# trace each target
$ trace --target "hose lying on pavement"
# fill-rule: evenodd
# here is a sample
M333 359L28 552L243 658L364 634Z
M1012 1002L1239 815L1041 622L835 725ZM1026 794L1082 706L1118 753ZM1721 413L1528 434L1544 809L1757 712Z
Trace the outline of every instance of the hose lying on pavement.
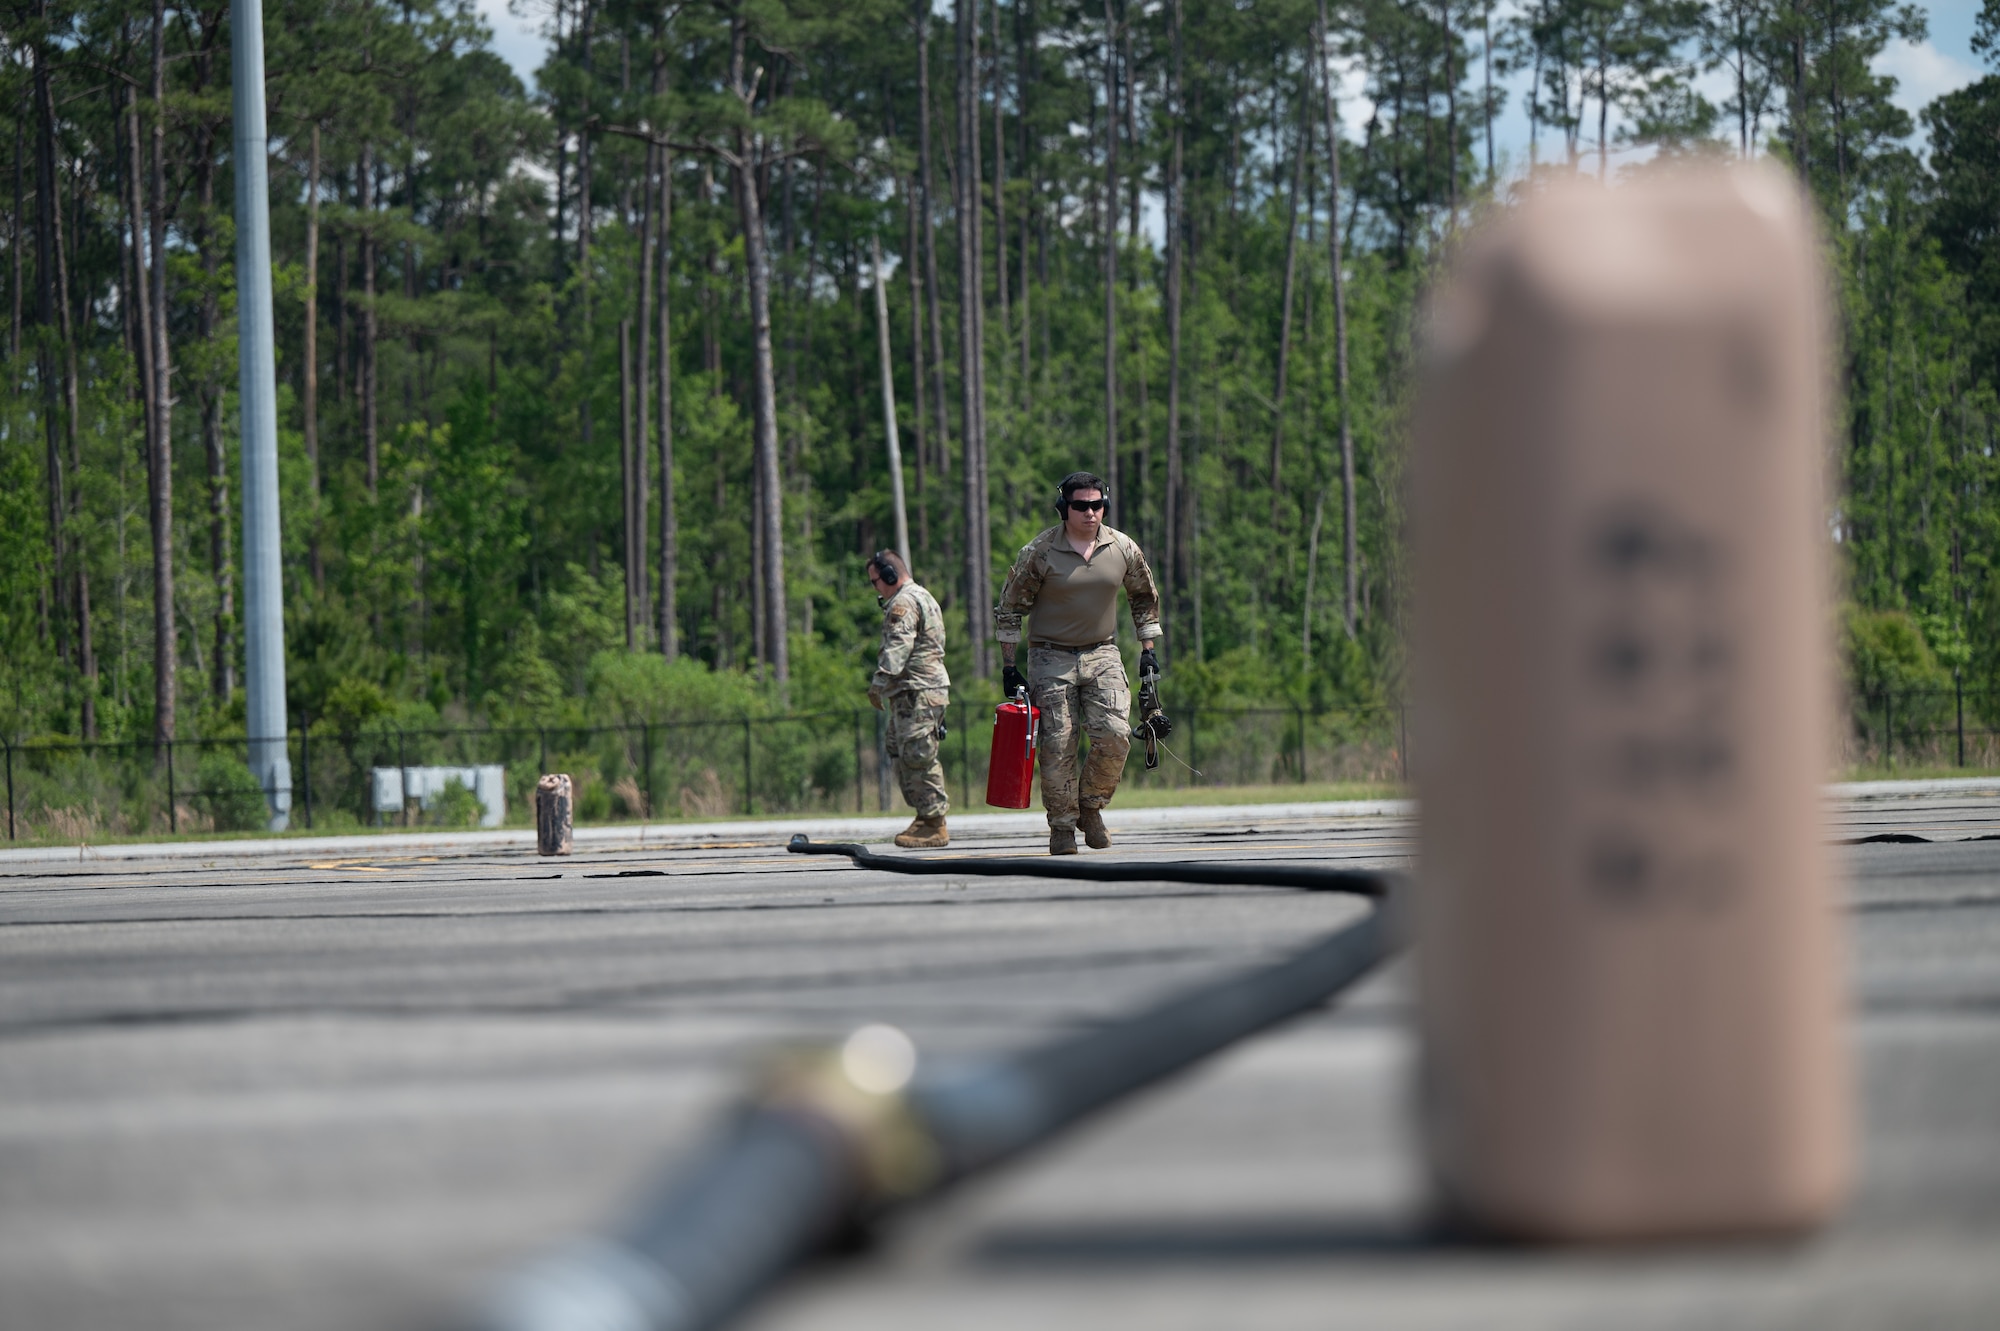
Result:
M884 1027L866 1028L840 1047L799 1052L775 1062L761 1090L682 1171L665 1181L616 1232L562 1249L510 1277L486 1304L479 1325L489 1331L691 1331L719 1326L796 1265L857 1224L918 1200L1040 1143L1096 1110L1257 1032L1325 1002L1400 948L1398 884L1394 876L1360 871L1175 862L1148 864L884 856L855 845L821 845L797 835L789 846L797 854L844 854L861 866L903 873L999 874L1113 882L1141 881L1276 886L1357 894L1376 902L1366 916L1272 966L1195 987L1144 1012L1021 1052L917 1070L906 1038Z

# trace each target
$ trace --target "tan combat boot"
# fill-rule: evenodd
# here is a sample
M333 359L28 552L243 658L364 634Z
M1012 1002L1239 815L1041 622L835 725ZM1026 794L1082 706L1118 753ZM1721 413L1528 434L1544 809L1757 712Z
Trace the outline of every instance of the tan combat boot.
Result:
M1086 843L1091 849L1106 849L1112 844L1101 815L1101 809L1086 807L1080 810L1077 829L1083 833Z
M1077 853L1074 830L1066 828L1050 828L1050 848L1049 852L1052 856L1063 855L1073 855Z
M940 848L950 844L945 817L928 818L919 815L905 830L894 838L894 843L900 847L914 849Z

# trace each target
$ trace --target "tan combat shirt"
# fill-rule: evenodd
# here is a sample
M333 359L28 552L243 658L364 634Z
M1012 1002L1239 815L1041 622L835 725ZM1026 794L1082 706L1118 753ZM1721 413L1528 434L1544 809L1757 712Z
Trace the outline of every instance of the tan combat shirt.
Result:
M1125 588L1138 638L1144 643L1164 635L1159 620L1159 597L1155 579L1136 541L1107 525L1101 526L1088 558L1078 555L1060 524L1044 531L1020 551L1003 587L993 616L997 640L1002 643L1020 642L1022 614L1031 611L1031 643L1081 648L1109 641L1114 638L1117 588Z
M931 594L915 582L908 582L885 603L881 647L870 691L883 699L903 693L949 689L950 682L945 665L945 634L941 610Z

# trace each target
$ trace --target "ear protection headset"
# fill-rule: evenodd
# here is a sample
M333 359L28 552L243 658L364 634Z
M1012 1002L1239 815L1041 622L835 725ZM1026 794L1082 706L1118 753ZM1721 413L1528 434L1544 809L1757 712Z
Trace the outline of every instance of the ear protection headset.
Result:
M892 560L888 557L891 552L884 550L878 552L869 559L867 567L872 570L877 578L888 587L898 586L900 576Z
M1066 521L1069 501L1074 492L1081 489L1098 489L1105 501L1107 515L1111 496L1108 487L1100 477L1087 471L1078 471L1065 476L1058 486L1053 505L1059 518Z

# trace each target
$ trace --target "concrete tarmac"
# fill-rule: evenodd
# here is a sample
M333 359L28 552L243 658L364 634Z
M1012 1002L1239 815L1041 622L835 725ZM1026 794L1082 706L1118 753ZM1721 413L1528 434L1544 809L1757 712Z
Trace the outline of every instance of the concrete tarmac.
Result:
M1278 956L1362 909L1347 899L1260 889L888 876L786 855L769 828L641 847L593 841L559 862L504 847L393 853L377 846L0 866L0 1327L122 1331L439 1327L508 1264L613 1217L700 1136L771 1044L886 1019L934 1053L1013 1047L1132 1009L1189 982ZM1408 971L1397 962L1337 1002L1139 1097L1016 1166L894 1223L871 1250L806 1271L744 1320L755 1331L1035 1328L1994 1327L2000 1318L2000 839L2000 800L1976 791L1838 801L1832 835L1929 838L1848 847L1855 1041L1866 1137L1859 1195L1829 1231L1798 1243L1585 1252L1438 1246L1422 1230L1423 1178L1411 1131ZM1407 813L1260 815L1201 807L1174 819L1112 820L1116 856L1402 866L1411 848ZM1030 854L1043 843L1008 826L957 839L951 854Z

